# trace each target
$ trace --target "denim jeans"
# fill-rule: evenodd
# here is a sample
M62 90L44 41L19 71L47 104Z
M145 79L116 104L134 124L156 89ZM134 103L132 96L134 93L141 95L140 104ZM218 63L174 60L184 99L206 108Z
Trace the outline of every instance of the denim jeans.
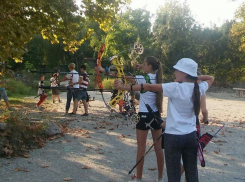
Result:
M67 91L67 95L66 108L66 112L68 112L70 107L70 104L73 97L73 101L75 97L74 96L74 91L70 90Z

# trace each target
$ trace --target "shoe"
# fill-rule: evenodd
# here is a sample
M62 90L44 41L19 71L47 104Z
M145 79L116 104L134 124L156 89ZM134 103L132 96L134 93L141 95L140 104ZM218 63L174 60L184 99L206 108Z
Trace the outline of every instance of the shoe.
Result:
M208 125L209 123L209 121L204 121L206 122L202 121L201 123Z
M15 111L15 109L11 107L7 109L10 111Z
M73 113L68 113L69 116L76 116L76 113L75 113L71 112Z
M159 178L155 180L157 181L155 182L164 182L163 178Z
M54 103L55 103L54 99L53 102Z
M88 116L90 114L85 113L80 116Z
M59 103L62 103L61 99L60 101L59 99Z
M37 104L37 108L39 111L43 111L42 110L41 106L38 106Z
M127 182L141 182L143 180L139 179L136 179L132 180Z

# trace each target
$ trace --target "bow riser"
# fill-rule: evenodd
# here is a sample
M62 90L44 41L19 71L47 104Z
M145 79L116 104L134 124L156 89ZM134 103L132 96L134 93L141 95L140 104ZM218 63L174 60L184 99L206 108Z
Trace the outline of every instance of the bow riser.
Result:
M111 64L112 64L116 67L117 71L118 77L121 77L124 83L125 84L126 84L125 75L123 69L123 64L119 61L117 56L113 56L111 59ZM123 99L123 96L125 92L124 90L118 90L118 91L117 95L113 98L111 100L109 103L109 104L111 107L115 107L118 102Z

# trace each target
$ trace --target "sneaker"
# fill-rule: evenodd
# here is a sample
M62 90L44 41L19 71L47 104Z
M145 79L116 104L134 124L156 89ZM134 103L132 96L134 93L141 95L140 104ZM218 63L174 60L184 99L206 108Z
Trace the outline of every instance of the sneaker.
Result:
M201 123L208 125L209 123L209 121L202 121Z
M85 113L80 116L88 116L90 114Z
M159 178L155 180L157 181L155 182L164 182L163 178Z
M71 112L73 113L68 113L69 116L76 116L76 113L75 113Z
M7 109L10 111L14 111L15 109L11 107Z
M136 179L132 180L127 182L141 182L143 180L139 179Z
M39 111L43 111L42 110L41 106L37 106L37 108Z

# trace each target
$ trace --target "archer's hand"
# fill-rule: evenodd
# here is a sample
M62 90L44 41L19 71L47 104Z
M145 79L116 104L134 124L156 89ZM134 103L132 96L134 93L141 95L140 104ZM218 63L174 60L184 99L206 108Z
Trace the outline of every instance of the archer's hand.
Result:
M140 70L138 69L142 69L142 64L136 64L135 67L135 69Z
M97 66L93 69L97 72L105 72L105 69L100 66Z
M118 80L116 80L115 79L114 84L115 89L120 90L122 90L124 85L122 81Z

